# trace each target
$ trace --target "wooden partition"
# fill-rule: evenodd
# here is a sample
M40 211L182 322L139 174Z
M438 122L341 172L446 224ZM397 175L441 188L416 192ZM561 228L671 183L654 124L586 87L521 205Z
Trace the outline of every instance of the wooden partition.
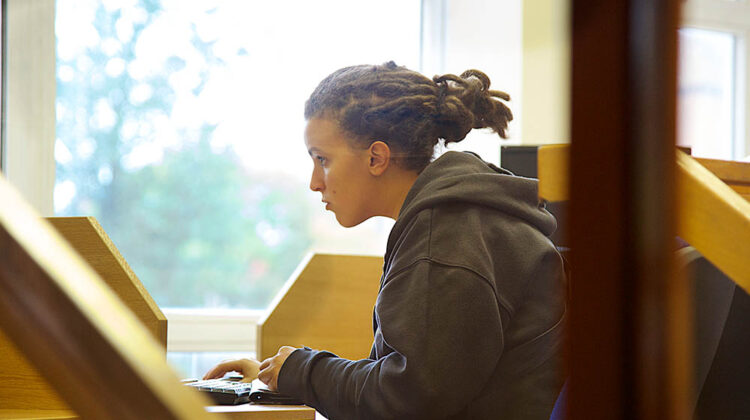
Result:
M678 226L678 234L746 291L750 294L750 203L735 190L725 183L700 163L682 152L678 152L677 160L678 180L678 195L680 214L680 222Z
M683 238L745 290L750 293L750 201L750 163L694 158L678 150L676 163L677 187L677 204L675 217L679 220L676 230L677 235ZM569 175L569 145L548 145L539 147L537 157L540 197L552 201L560 201L569 199L568 183Z
M25 357L23 353L5 333L0 328L0 418L8 415L8 410L22 412L31 417L46 415L56 418L66 418L72 414L69 407L33 364ZM37 414L34 410L40 410Z
M47 219L54 227L92 268L155 337L165 352L167 347L167 319L99 223L94 217L52 217Z
M676 234L694 246L677 252L678 258L688 249L703 261L700 275L684 268L678 280L695 290L694 309L684 317L695 322L695 345L692 351L694 359L694 387L690 388L688 409L692 412L697 404L696 412L725 407L717 412L747 413L747 405L740 401L730 403L732 396L742 399L736 392L742 385L747 363L737 361L730 356L747 347L747 340L739 339L746 334L730 326L740 322L746 322L740 291L734 292L735 284L750 293L750 197L747 193L750 185L750 163L694 158L681 151L676 151L676 209L672 218L677 219ZM538 146L537 159L540 197L547 200L560 201L569 199L569 146L565 145ZM733 322L727 320L727 312L736 314ZM723 351L717 351L718 342L724 343ZM710 414L703 413L705 418L712 418ZM746 418L742 415L726 418Z
M286 345L299 347L304 346L331 351L341 357L355 360L368 357L373 339L372 324L373 310L381 278L383 261L382 257L320 254L314 254L306 258L279 293L258 325L258 357L262 360L275 354L279 347Z
M113 292L70 246L54 228L37 214L4 179L0 177L0 310L0 329L16 348L4 351L0 358L9 363L3 366L1 384L6 387L0 393L0 418L69 418L73 416L96 419L197 419L209 417L204 408L208 401L196 392L180 384L176 375L166 364L163 347ZM54 410L54 401L44 405L33 389L27 389L26 399L10 399L14 385L24 385L19 375L26 363L31 364L43 377L72 411L67 413Z
M537 176L539 180L539 196L551 202L569 200L569 162L570 145L566 144L538 145L536 157ZM750 201L750 162L731 161L693 157L693 159L747 201ZM679 150L684 154L689 156L689 153Z
M569 153L570 147L567 143L557 145L546 145L538 147L537 156L537 177L539 180L539 196L545 200L553 202L569 200Z
M536 159L537 175L539 182L539 196L549 201L562 201L569 200L569 176L570 144L554 144L552 145L541 145L537 147ZM691 157L694 161L698 163L747 201L750 201L750 162L732 161ZM690 157L683 149L677 151Z
M716 176L746 200L750 202L750 162L729 161L723 160L699 158L694 159Z
M166 358L167 320L163 314L94 217L70 217L68 218L51 218L47 219L74 249L97 273L157 340ZM26 358L7 336L0 331L0 380L0 407L30 409L43 407L47 410L69 410L69 408L43 376ZM12 380L8 380L8 375L12 375Z

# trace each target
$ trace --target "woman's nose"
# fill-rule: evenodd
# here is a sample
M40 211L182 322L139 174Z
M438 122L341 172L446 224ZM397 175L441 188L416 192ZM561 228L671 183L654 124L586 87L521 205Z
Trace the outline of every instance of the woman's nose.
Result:
M316 169L318 168L314 168L311 177L309 187L312 191L319 192L323 190L323 185L322 178Z

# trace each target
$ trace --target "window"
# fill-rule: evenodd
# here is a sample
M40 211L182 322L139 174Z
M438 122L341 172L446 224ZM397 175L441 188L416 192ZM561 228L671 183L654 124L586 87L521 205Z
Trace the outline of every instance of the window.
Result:
M57 83L54 208L57 215L94 215L100 222L170 320L169 359L184 375L195 376L221 358L251 355L257 309L265 307L309 250L382 254L391 220L372 220L352 230L341 229L307 186L312 164L303 144L303 103L319 81L333 70L354 63L395 61L416 69L419 61L420 1L387 0L376 3L341 0L276 2L115 0L101 1L58 0L56 4ZM217 333L200 343L191 342L196 328ZM237 331L243 331L243 343L229 343Z
M691 147L693 155L710 158L730 160L734 158L735 144L738 140L735 127L736 111L736 57L735 53L737 41L733 33L693 28L684 28L679 31L680 54L679 58L678 121L678 144Z
M54 207L56 215L94 215L100 222L170 320L169 360L188 377L198 374L221 358L251 355L255 320L307 251L383 254L392 220L371 220L353 229L340 229L331 213L324 212L317 195L307 189L311 164L302 143L304 101L320 80L335 69L356 63L380 63L390 60L432 74L479 68L491 75L494 88L506 90L518 101L520 85L520 2L515 0L491 5L479 0L448 4L443 0L386 0L378 2L341 0L276 2L145 0L56 0L57 80ZM475 135L476 147L469 140L458 148L478 151L487 160L499 162L499 141ZM480 6L497 12L478 16L473 12ZM425 8L433 12L431 19L421 19ZM429 39L441 40L424 51ZM433 53L443 57L435 67Z
M302 142L304 101L319 81L330 72L347 64L392 60L416 69L419 59L419 2L392 0L378 3L331 0L321 2L153 1L119 0L81 2L61 0L57 1L57 117L55 211L58 215L95 215L161 307L264 308L309 249L338 250L366 253L382 253L390 223L376 219L350 232L335 228L335 219L320 206L319 197L306 189L312 164Z
M694 155L711 158L741 160L750 160L750 132L747 128L747 123L750 118L750 109L747 105L750 94L750 16L750 2L726 0L686 0L682 5L682 28L679 33L678 106L678 144L691 146Z

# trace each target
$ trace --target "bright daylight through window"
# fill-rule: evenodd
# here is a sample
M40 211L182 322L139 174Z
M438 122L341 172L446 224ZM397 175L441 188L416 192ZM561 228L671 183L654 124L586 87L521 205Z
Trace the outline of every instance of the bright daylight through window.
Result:
M738 118L736 106L736 40L733 34L721 31L691 28L684 28L679 30L680 59L679 63L678 144L691 147L692 155L703 157L729 160L742 157L734 155L735 143L745 141L737 131L736 118Z
M96 216L160 307L264 308L310 249L368 253L381 253L391 222L374 219L350 232L342 230L320 204L320 197L306 189L312 164L303 145L303 102L321 78L344 65L392 60L415 69L419 62L419 1L383 0L374 8L371 3L341 0L280 2L141 0L58 0L56 14L57 56L57 137L55 148L57 170L54 200L56 215Z

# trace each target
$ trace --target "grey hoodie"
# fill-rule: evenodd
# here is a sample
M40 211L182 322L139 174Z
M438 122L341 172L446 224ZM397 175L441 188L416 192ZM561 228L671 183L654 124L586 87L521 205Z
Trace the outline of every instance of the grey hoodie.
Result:
M330 419L547 419L562 383L559 362L565 304L562 260L548 237L556 228L555 220L538 201L536 180L515 176L468 153L448 152L430 164L419 176L407 196L389 237L380 291L374 308L374 342L369 359L354 361L339 358L329 352L306 349L295 350L282 366L278 381L280 392L298 397Z

